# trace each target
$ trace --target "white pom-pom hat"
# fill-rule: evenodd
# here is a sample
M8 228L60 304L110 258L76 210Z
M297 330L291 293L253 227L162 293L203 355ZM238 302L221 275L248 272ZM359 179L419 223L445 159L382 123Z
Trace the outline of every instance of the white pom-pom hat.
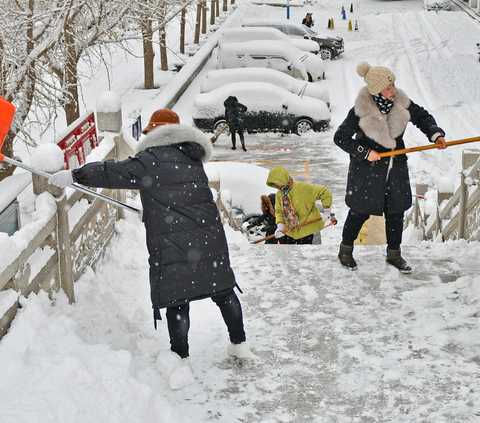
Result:
M385 67L379 66L371 67L367 62L363 61L357 65L357 73L362 77L363 77L367 85L367 89L372 96L378 94L386 88L396 80L395 75L389 69Z

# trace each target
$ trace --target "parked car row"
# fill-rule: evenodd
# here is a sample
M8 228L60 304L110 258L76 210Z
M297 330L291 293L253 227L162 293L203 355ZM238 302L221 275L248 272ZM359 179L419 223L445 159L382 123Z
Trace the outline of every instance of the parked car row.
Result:
M302 25L296 25L284 20L245 20L241 28L226 29L220 38L217 53L217 70L208 72L200 87L200 93L195 97L192 115L194 124L203 131L217 133L226 125L224 101L232 95L248 108L243 120L247 132L272 132L279 131L301 135L311 130L318 131L326 130L330 122L330 97L322 81L325 77L325 59L334 59L343 52L343 39L333 37L322 37Z
M317 33L307 26L295 23L289 20L279 19L247 19L242 21L242 27L251 27L274 28L294 39L314 40L319 46L321 59L328 60L337 58L340 54L344 52L344 40L340 37L335 37Z
M229 28L224 31L218 43L220 46L226 43L269 40L276 41L282 41L293 45L301 50L315 54L319 54L319 44L312 40L292 38L275 28L263 27L244 27L240 28Z
M330 108L330 96L327 90L323 84L312 84L292 77L286 74L273 69L265 68L237 68L233 69L224 69L209 71L200 86L200 92L205 93L221 87L225 85L237 82L262 82L274 84L301 97L305 96L315 98L324 102Z
M221 44L218 48L217 57L217 69L224 69L255 67L275 69L290 75L296 78L301 78L310 82L321 80L325 78L325 65L323 60L314 54L307 52L301 50L291 44L280 41L265 40L261 42L255 41L251 41Z

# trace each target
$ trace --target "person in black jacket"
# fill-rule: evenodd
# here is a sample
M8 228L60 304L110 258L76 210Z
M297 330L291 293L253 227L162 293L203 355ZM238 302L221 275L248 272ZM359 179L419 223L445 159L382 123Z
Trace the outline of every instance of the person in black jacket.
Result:
M244 136L243 132L244 128L244 114L247 110L246 106L238 102L238 99L234 96L230 96L224 101L225 113L225 117L230 130L232 145L232 150L236 150L236 133L238 133L241 141L243 151L247 151L245 144Z
M203 164L209 160L213 152L210 140L200 131L187 125L180 124L178 115L172 111L163 109L154 112L147 127L143 132L147 134L137 145L138 154L123 161L112 160L87 164L77 169L60 171L50 176L49 183L63 187L75 182L92 187L101 187L113 189L134 189L139 190L143 208L143 220L146 230L147 246L149 253L151 298L154 314L154 324L161 318L160 309L166 308L166 316L172 351L185 360L189 355L188 335L189 327L189 302L209 297L217 304L228 329L230 340L227 349L227 354L240 358L247 357L250 353L244 329L241 303L233 289L238 286L230 264L228 247L222 222L211 192Z
M346 204L350 209L344 225L338 257L342 265L352 270L358 268L353 256L353 245L364 222L372 215L385 216L386 222L387 252L386 262L397 268L403 273L409 273L413 270L402 257L400 247L402 239L404 212L413 204L407 162L407 156L403 154L381 158L379 153L405 148L403 137L407 125L410 121L423 132L431 142L439 144L439 150L447 147L443 131L437 124L434 118L423 108L411 101L406 94L395 86L395 76L388 68L379 66L372 67L366 62L361 62L357 67L357 72L365 81L367 85L360 90L353 107L334 135L334 143L350 155L350 161L346 191Z
M307 13L305 17L302 21L302 24L310 28L315 25L312 17L313 13Z

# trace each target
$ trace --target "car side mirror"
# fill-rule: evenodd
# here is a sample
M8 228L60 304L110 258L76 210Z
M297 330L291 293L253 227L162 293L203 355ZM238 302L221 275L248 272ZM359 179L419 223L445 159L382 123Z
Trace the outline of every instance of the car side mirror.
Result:
M291 71L292 69L292 64L290 63L287 64L287 69Z

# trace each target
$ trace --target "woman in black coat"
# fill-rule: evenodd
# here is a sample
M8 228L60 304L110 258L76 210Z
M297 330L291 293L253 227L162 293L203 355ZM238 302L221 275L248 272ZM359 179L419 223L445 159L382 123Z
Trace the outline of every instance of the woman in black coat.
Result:
M247 151L245 144L244 136L243 131L245 127L244 119L244 115L247 110L246 106L238 102L238 99L234 96L230 96L224 101L225 113L225 118L229 127L230 132L231 136L232 146L232 150L236 150L236 133L238 132L242 146L243 151Z
M92 187L101 187L113 189L134 189L139 190L143 208L143 221L146 229L147 247L149 252L151 299L154 312L154 322L161 318L160 309L165 308L172 351L184 358L189 356L188 334L189 326L189 302L209 297L218 305L228 329L231 343L227 347L228 354L240 358L249 355L244 329L241 304L233 289L237 284L230 264L228 247L222 223L202 164L209 160L212 154L211 142L204 134L191 126L179 124L178 114L164 108L153 114L149 124L144 131L147 135L137 145L138 154L123 161L109 161L88 164L73 170L60 171L50 177L49 182L62 187L68 186L72 181Z
M361 62L357 67L357 73L364 78L367 86L361 89L351 110L334 135L334 143L351 155L346 191L346 204L350 209L343 229L342 240L338 257L342 265L352 270L356 269L357 265L353 257L353 244L364 222L372 215L385 216L386 222L387 250L387 263L393 265L403 273L410 273L412 269L401 256L400 246L402 239L404 212L413 204L407 162L407 158L405 154L381 158L378 153L405 148L403 137L407 124L411 122L423 132L431 142L439 143L441 149L446 148L443 130L437 126L435 119L424 109L411 101L403 91L395 87L395 76L387 67L372 67L366 62Z

